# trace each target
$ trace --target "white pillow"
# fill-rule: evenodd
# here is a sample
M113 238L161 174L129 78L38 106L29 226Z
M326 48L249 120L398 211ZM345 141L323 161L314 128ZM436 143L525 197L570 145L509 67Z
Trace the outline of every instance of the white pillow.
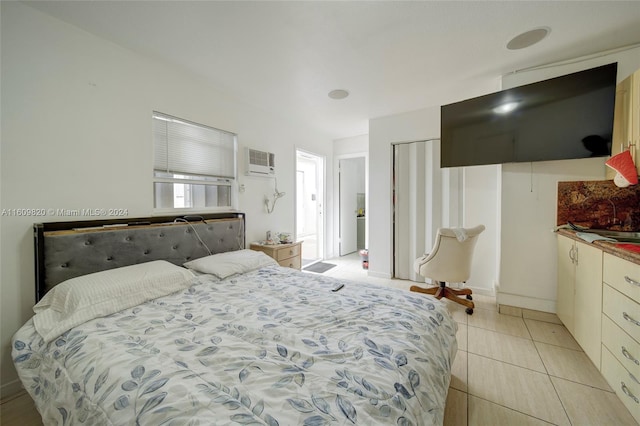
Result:
M94 273L70 279L57 285L46 294L33 308L36 314L33 318L34 327L47 343L71 328L95 318L102 317L181 290L189 287L194 276L191 271L166 261L158 260Z
M240 250L216 254L197 259L185 263L182 265L197 272L207 274L211 274L221 279L237 274L245 273L262 267L279 264L274 259L262 252L248 249Z

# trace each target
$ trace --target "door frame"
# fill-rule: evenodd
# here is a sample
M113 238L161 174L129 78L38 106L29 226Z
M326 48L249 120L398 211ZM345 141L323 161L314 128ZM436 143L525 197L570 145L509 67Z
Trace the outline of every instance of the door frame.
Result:
M334 156L334 192L334 206L333 217L335 218L334 223L334 237L333 252L338 257L340 253L340 202L339 204L340 190L339 168L340 160L344 159L359 158L363 157L365 161L365 215L369 215L369 156L367 151L353 153ZM369 222L367 219L365 227L365 247L368 247L369 235Z
M326 222L326 156L304 149L294 147L294 168L293 172L294 194L294 240L298 242L298 181L297 177L298 171L298 154L315 158L316 162L319 162L318 168L318 181L316 187L319 194L318 198L321 206L316 210L317 230L317 252L318 258L313 263L321 261L326 258L326 246L327 236L326 231L327 227Z

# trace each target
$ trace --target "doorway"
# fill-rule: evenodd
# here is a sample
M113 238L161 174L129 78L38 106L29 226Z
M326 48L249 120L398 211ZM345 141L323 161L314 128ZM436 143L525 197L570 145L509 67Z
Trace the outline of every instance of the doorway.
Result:
M324 259L324 188L325 174L324 157L305 151L297 149L296 154L296 241L302 241L302 265L306 266Z
M361 156L338 159L339 212L339 255L344 256L366 248L366 157Z

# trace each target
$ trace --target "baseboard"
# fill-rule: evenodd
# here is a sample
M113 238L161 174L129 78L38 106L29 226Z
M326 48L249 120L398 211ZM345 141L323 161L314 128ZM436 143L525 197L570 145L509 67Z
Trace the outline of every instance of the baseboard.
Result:
M388 279L392 279L391 274L387 273L378 272L370 270L368 270L368 274L367 275L372 277Z
M20 392L24 389L20 380L16 379L8 383L3 383L0 387L0 399L4 400L4 399Z
M451 287L451 288L455 289L459 289L466 288L471 289L474 295L475 294L482 295L490 297L495 297L496 294L492 289L484 287L479 287L466 285L459 285L454 283ZM432 285L434 284L430 284L428 285Z
M494 297L495 293L490 289L478 287L469 286L465 286L465 288L468 288L472 290L473 294L482 295L490 297Z
M556 301L536 298L506 293L498 292L496 296L497 302L500 305L505 305L550 313L556 313Z

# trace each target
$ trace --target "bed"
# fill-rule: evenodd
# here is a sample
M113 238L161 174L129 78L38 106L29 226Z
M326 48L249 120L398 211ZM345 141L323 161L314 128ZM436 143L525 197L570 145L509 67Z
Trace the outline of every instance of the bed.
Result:
M443 303L429 296L363 283L340 280L281 267L266 254L244 249L244 215L188 221L128 224L113 228L94 222L90 226L54 224L36 225L37 295L36 313L12 338L12 357L21 381L34 400L45 424L129 425L250 424L269 425L380 424L421 425L442 424L452 363L457 349L455 335L457 327Z

